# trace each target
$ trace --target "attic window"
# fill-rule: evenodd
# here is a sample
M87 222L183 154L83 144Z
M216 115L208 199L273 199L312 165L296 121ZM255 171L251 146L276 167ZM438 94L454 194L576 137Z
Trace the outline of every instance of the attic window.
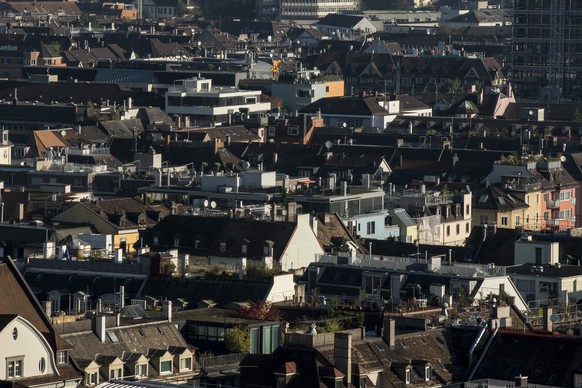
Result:
M405 384L410 384L411 382L411 371L410 369L406 369L405 382Z
M431 375L431 369L430 365L426 365L425 368L425 377L424 375L425 381L429 381L430 380L432 376Z
M247 246L246 244L242 244L241 249L241 253L243 254L247 254Z
M226 244L225 242L221 242L220 245L220 252L226 252Z

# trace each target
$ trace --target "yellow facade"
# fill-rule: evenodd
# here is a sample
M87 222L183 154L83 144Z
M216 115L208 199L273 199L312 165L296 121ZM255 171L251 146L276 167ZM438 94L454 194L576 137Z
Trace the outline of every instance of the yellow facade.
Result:
M337 97L344 96L344 81L342 80L339 80L335 81L329 81L325 82L326 88L326 92L325 97Z
M134 245L139 239L139 233L136 229L136 231L132 231L127 233L113 234L113 249L119 249L121 246L123 241L125 241L126 251L127 253L131 253L135 252Z

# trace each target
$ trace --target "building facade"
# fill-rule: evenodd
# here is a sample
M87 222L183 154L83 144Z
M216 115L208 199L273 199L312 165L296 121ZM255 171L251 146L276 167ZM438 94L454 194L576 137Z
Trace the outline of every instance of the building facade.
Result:
M515 80L514 86L523 94L533 98L540 97L556 101L564 97L579 97L582 86L582 53L580 49L582 42L582 0L549 1L529 0L516 0L514 3L512 73Z

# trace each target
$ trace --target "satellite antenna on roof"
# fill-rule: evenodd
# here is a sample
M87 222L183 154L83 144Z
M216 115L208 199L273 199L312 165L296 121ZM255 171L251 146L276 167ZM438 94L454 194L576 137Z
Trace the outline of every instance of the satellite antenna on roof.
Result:
M561 162L566 162L566 158L563 154L560 158Z
M215 209L217 205L215 201L211 201L210 203L210 207L213 209Z
M333 144L330 140L329 140L325 142L325 145L328 150L332 148Z
M204 200L203 204L204 208L207 208L209 206L209 202L208 200Z

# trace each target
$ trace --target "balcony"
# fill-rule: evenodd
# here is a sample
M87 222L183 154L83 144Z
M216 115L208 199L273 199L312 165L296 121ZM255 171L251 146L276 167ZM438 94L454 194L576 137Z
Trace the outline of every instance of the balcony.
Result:
M550 219L546 220L546 225L549 227L559 227L560 225L560 219L556 218L552 219Z
M546 203L546 207L549 209L559 209L560 207L560 201L558 200L547 200Z

